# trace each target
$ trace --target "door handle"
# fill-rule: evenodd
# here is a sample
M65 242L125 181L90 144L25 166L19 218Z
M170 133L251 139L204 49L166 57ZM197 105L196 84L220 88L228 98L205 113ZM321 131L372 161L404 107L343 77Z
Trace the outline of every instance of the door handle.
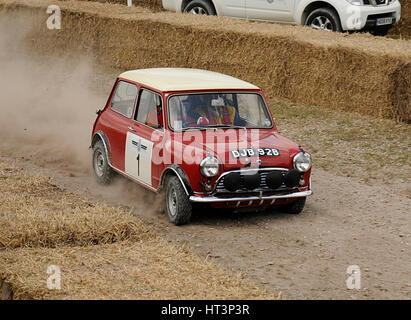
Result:
M135 132L137 130L135 129L131 126L128 126L128 130L133 131L131 132Z

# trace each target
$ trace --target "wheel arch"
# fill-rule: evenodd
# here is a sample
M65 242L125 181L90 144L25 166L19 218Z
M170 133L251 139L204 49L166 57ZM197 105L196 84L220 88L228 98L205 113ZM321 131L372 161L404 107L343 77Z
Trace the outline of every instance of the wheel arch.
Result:
M110 148L107 137L106 136L103 131L99 130L93 136L91 144L91 148L93 148L95 144L99 141L102 141L103 144L108 158L109 164L111 167L111 155Z
M318 0L320 1L312 1L303 5L300 9L301 13L299 15L299 24L304 25L307 18L310 13L314 10L321 8L328 8L332 10L337 14L341 26L341 16L336 6L335 6L331 3L328 1L324 1Z
M214 2L216 1L213 0L203 0L207 2L212 6L213 6L214 9L217 15L219 15L219 9L218 11L217 7ZM183 0L182 3L181 8L181 12L184 12L185 7L191 2L195 0Z
M168 176L173 175L178 177L187 195L187 196L191 196L193 193L193 191L187 176L181 167L175 164L172 164L165 168L161 175L158 191L161 191L165 185Z

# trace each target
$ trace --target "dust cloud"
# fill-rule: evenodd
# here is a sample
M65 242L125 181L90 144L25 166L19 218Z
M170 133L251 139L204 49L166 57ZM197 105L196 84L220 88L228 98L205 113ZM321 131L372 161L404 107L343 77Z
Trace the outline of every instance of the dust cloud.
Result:
M48 56L40 56L30 51L26 37L30 31L32 20L21 15L6 16L0 12L0 155L23 158L41 167L62 171L68 176L84 178L79 183L98 191L100 196L112 202L132 207L147 214L162 212L162 205L155 200L161 198L129 181L119 178L107 189L96 185L91 167L91 152L89 148L93 123L96 118L95 111L105 105L114 78L107 76L102 77L110 83L101 90L93 65L92 57L74 57L70 55L57 57L52 54Z
M0 23L0 133L2 149L11 152L17 151L22 155L35 157L37 162L61 162L62 166L72 166L78 170L86 170L89 166L90 153L88 149L93 121L96 117L95 111L105 103L104 95L98 95L89 88L93 80L92 62L86 58L67 59L63 57L57 58L42 58L33 55L25 45L24 39L30 28L30 22L22 17L7 17L1 15Z

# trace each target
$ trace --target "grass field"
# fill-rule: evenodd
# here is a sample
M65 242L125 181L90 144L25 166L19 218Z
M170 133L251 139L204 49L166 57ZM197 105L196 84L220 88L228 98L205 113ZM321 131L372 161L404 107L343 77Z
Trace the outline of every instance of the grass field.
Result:
M281 133L304 146L312 153L315 166L344 176L355 177L368 184L383 183L392 186L396 191L411 197L409 182L411 139L411 127L407 124L399 123L389 120L377 119L353 113L329 110L312 105L300 105L289 102L271 99L270 106L277 125Z

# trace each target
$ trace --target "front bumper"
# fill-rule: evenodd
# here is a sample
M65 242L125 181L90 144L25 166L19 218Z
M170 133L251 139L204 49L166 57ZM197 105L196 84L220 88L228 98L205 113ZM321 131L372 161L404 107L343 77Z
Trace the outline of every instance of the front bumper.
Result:
M376 17L393 17L393 22L392 26L401 19L401 6L399 0L393 3L388 5L375 6L369 5L357 6L349 4L345 0L340 3L339 13L343 30L348 31L355 31L372 28L377 28L376 23Z
M203 197L195 196L190 196L189 200L192 202L201 203L208 203L229 202L236 202L238 203L254 201L261 202L261 203L267 200L274 200L272 203L277 199L281 199L298 198L310 196L312 193L311 189L306 191L303 191L285 194L280 194L263 196L256 196L234 197L225 197L207 196Z

